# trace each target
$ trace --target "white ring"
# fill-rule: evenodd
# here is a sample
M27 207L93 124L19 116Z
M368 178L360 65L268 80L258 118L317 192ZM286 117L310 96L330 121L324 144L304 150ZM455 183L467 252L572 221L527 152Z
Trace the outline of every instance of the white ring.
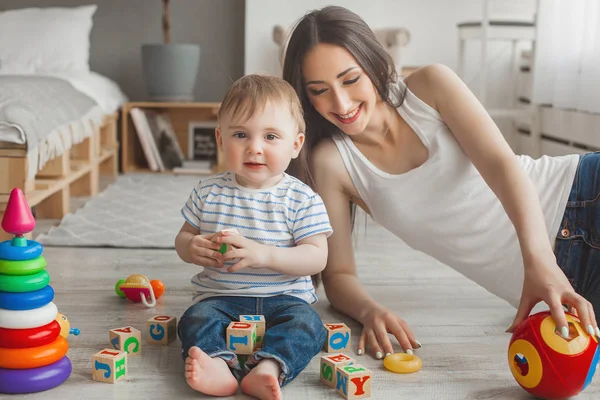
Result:
M51 302L39 308L28 310L12 310L0 309L0 328L13 329L26 329L40 327L48 324L54 320L58 313L57 306L52 302Z

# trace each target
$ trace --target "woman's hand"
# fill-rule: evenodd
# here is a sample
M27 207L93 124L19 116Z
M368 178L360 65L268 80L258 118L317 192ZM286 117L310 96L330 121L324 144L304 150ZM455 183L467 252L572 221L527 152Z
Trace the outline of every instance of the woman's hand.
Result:
M575 311L581 321L583 329L592 336L598 335L598 328L592 304L576 292L554 259L550 257L546 260L534 260L525 263L524 280L521 299L515 319L507 331L512 333L520 323L528 317L531 311L541 300L548 305L553 318L563 337L568 337L569 329L563 306L565 304Z
M219 268L224 266L224 256L219 252L220 246L218 243L212 241L215 234L207 234L205 235L194 235L189 241L187 248L188 254L192 263L202 266L207 267Z
M373 357L380 359L389 354L394 353L394 350L390 338L388 334L392 334L396 339L404 351L412 354L412 350L420 348L421 344L415 339L413 333L406 322L388 309L377 304L374 308L365 313L366 317L363 320L363 329L358 344L358 352L359 356L365 352L365 346L368 347Z
M234 272L246 268L262 268L268 266L269 262L270 247L256 242L252 240L248 239L241 235L233 232L223 231L221 236L216 239L217 243L223 243L233 246L234 248L224 253L224 261L236 259L240 259L235 264L227 269L228 272Z

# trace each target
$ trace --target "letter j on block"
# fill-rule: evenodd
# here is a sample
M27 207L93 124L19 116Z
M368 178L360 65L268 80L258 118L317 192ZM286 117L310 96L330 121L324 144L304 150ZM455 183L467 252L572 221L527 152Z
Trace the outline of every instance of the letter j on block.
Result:
M329 353L334 352L340 352L349 351L351 347L351 330L346 324L342 323L324 323L324 327L326 328L327 332L327 336L326 340L324 344L324 351Z

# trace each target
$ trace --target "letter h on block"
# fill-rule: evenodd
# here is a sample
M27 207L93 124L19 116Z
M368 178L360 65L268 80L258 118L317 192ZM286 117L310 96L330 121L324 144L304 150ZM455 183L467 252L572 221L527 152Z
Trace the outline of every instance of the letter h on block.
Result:
M239 322L235 321L230 323L227 329L226 334L227 349L232 351L236 354L249 355L254 352L256 345L256 332L257 326L253 323Z
M169 316L154 316L148 320L146 325L147 331L146 330L147 335L146 339L148 344L160 344L167 345L176 339L176 334L177 318Z
M346 324L342 323L324 323L324 327L326 328L327 332L327 336L326 341L324 344L324 350L329 353L334 352L340 352L349 351L351 346L351 330Z
M240 322L244 322L253 323L257 325L256 334L256 348L262 347L264 334L266 329L266 323L264 315L240 315L239 318Z
M130 355L136 355L141 354L142 350L141 343L141 332L137 329L130 326L113 329L109 331L109 340L112 347L117 350L122 350L126 352Z
M355 360L345 355L340 353L340 354L331 355L327 355L321 356L320 379L323 383L335 389L337 380L337 369L342 366L350 365L355 363Z
M372 372L357 363L353 365L350 365L338 367L336 373L337 377L336 388L337 392L345 399L356 399L367 398L371 396L372 380Z
M105 349L92 356L92 379L96 381L110 383L114 383L122 379L126 376L127 353L121 351L109 349Z

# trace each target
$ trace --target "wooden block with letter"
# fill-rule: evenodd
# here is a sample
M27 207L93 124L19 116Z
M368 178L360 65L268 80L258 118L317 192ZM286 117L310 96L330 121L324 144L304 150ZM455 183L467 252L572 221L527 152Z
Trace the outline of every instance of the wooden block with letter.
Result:
M256 332L257 326L253 323L235 321L230 323L227 329L226 334L227 349L232 351L236 354L248 355L253 353L256 347Z
M147 320L146 341L150 344L160 344L167 345L176 339L177 335L176 331L177 327L177 318L170 316L159 316L155 316Z
M262 347L263 339L265 333L266 327L266 323L264 315L240 315L238 319L242 322L254 323L257 327L256 332L256 347Z
M355 360L341 353L335 354L321 356L320 367L320 381L329 386L335 389L336 388L337 368L344 366L354 364Z
M338 367L336 371L336 389L339 394L346 399L358 399L371 397L372 381L372 372L359 364L352 364L354 365L349 365Z
M234 228L227 228L229 229L224 229L218 232L212 237L212 241L216 241L217 238L222 236L223 231L224 232L232 232L238 234L240 234L238 230ZM228 244L223 243L219 251L223 254L228 251L234 249L235 247Z
M96 381L110 383L114 383L126 377L127 369L127 353L122 351L110 349L105 349L92 356L92 379Z
M142 350L141 337L141 332L137 329L130 326L119 328L109 330L109 340L112 347L117 350L122 350L131 355L136 355L141 354Z
M351 346L351 330L346 324L342 323L324 323L324 327L325 327L327 331L327 335L326 340L324 344L324 350L327 352L340 352L349 351Z

